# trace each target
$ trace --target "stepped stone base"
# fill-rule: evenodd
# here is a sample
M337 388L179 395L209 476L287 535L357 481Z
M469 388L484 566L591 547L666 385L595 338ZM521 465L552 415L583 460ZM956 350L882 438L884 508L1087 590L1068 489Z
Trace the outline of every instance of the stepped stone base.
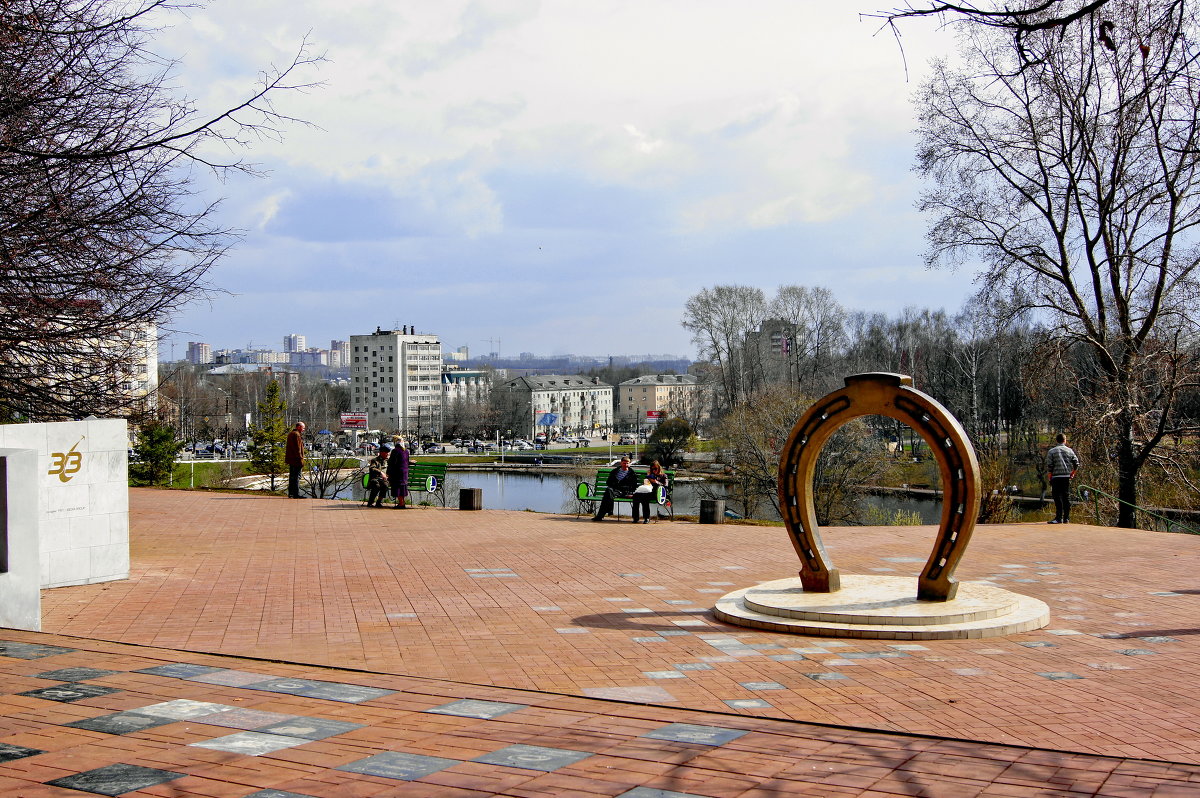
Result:
M855 638L917 640L983 638L1009 635L1038 629L1049 624L1049 608L1044 602L988 584L972 582L959 583L955 599L943 602L916 599L916 577L841 575L842 589L831 593L805 592L799 577L776 580L729 593L719 600L714 608L716 617L731 624L804 635Z

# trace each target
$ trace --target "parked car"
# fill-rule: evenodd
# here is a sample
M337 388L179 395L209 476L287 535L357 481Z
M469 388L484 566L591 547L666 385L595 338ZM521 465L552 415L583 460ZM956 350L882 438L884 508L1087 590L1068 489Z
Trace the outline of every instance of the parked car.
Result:
M625 434L620 437L617 445L635 445L637 441L635 437L631 434Z

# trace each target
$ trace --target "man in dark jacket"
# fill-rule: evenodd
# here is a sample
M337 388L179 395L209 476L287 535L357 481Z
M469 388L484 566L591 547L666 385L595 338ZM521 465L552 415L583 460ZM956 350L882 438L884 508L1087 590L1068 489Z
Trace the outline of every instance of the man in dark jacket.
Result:
M614 496L631 497L639 484L639 479L631 467L629 457L621 457L620 465L609 474L607 481L607 486L601 500L600 506L592 521L599 522L607 515L612 513L614 504Z
M1048 523L1069 523L1070 507L1069 491L1071 481L1079 467L1080 463L1078 456L1066 443L1066 436L1060 432L1056 437L1057 445L1048 451L1046 465L1056 512L1055 518Z
M299 499L300 495L299 480L304 461L304 445L302 436L306 426L303 422L297 422L294 428L287 436L285 450L285 462L289 468L288 497Z

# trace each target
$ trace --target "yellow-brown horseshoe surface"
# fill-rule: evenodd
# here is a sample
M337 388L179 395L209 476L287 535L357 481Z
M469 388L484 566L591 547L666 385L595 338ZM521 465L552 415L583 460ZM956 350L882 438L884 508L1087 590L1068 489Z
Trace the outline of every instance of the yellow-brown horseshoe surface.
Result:
M805 591L830 592L840 589L840 577L824 550L817 527L812 485L817 459L824 444L842 425L864 415L883 415L907 424L923 437L938 463L943 491L943 503L940 528L934 548L918 580L917 599L941 601L953 599L958 586L953 574L974 529L980 502L980 484L977 460L972 445L957 420L933 398L911 387L912 379L906 375L887 373L867 373L845 377L846 387L819 399L796 423L781 455L779 477L780 507L791 541L802 563L801 582Z

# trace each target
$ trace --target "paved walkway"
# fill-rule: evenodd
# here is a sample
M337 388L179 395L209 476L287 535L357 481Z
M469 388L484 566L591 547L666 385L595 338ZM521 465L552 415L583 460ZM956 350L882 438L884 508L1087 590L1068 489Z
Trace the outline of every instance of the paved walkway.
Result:
M0 795L77 795L79 788L124 795L146 779L171 779L131 794L184 796L383 795L873 796L1200 795L1200 720L1194 563L1200 539L1082 526L1015 525L979 528L958 574L962 580L988 580L1050 604L1050 627L1010 638L912 643L801 638L722 625L707 612L713 600L731 589L795 573L796 560L782 529L727 525L591 523L568 516L431 509L375 510L342 503L136 489L131 494L134 568L131 580L44 592L44 634L0 631ZM934 539L930 528L827 530L825 543L843 573L917 573Z

